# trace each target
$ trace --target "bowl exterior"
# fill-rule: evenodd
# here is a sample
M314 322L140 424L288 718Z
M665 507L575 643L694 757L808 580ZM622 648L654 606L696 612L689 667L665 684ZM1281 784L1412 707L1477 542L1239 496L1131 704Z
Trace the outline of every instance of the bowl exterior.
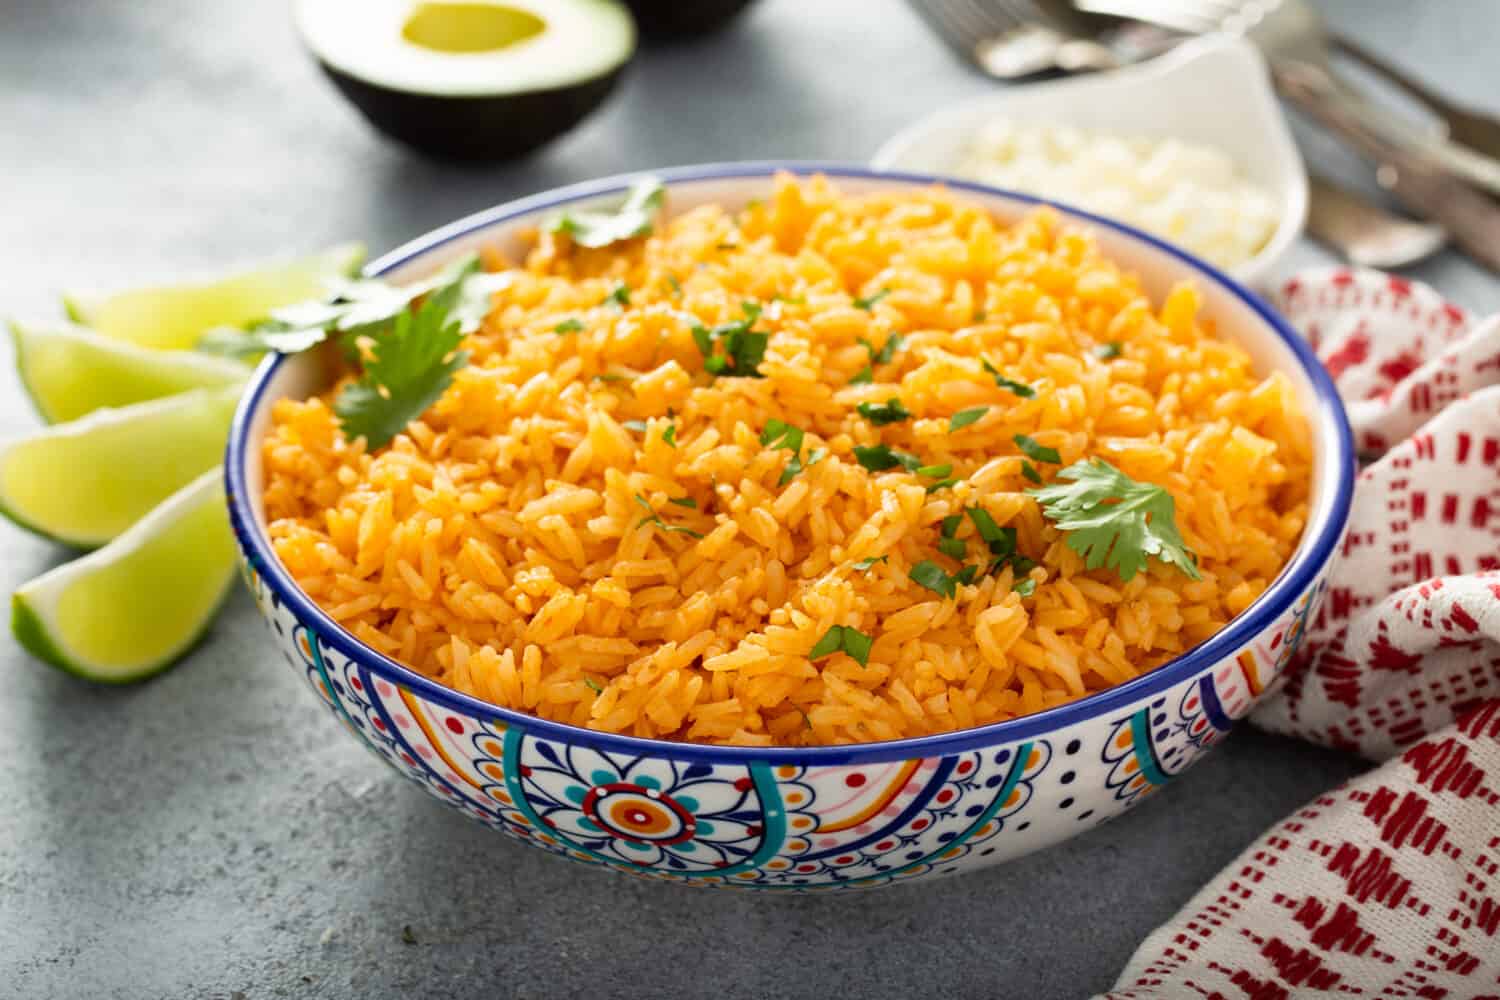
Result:
M808 891L870 887L984 867L1048 846L1121 814L1182 772L1214 744L1278 681L1324 596L1328 566L1322 566L1284 614L1235 653L1132 704L1036 735L925 757L835 765L753 750L707 757L690 744L653 743L638 752L589 745L589 737L567 739L475 711L472 706L404 685L375 661L345 655L313 621L302 618L252 552L236 519L243 575L272 631L277 652L348 732L389 765L459 812L553 854L644 877L693 885Z

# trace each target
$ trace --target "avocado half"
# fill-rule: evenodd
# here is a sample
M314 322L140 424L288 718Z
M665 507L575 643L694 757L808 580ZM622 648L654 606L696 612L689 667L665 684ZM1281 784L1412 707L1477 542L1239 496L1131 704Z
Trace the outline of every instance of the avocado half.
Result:
M753 0L626 0L642 33L650 37L666 39L673 38L686 38L712 32L722 27L741 13Z
M627 8L612 0L362 0L297 0L296 21L303 40L335 85L377 129L420 151L443 158L475 160L512 158L528 153L576 125L607 98L636 49L636 29Z

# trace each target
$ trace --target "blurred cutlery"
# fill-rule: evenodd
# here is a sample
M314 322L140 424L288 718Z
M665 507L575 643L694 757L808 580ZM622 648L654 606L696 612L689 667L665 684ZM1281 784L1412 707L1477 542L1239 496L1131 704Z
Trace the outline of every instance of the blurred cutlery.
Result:
M1366 198L1316 174L1310 173L1308 234L1338 252L1347 260L1357 265L1385 269L1401 268L1422 260L1439 250L1447 240L1447 233L1441 226L1409 220L1388 212Z
M1071 34L1053 23L1067 24L1062 18L1043 19L1031 0L910 0L911 5L957 55L969 64L995 79L1012 80L1053 71L1073 72L1115 68L1122 60L1107 46L1091 38Z
M1322 76L1320 100L1342 104L1344 113L1336 117L1341 121L1350 117L1389 140L1421 151L1424 163L1440 168L1500 195L1500 161L1416 124L1370 100L1365 93L1335 72L1329 59L1330 43L1321 17L1303 0L1073 0L1075 8L1084 12L1132 19L1191 34L1223 33L1245 37L1262 49L1272 66L1298 64L1309 66Z

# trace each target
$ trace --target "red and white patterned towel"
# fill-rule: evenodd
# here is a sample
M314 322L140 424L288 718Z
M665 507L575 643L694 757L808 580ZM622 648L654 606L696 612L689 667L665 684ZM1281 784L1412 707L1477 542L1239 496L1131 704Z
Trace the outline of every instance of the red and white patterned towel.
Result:
M1276 297L1283 312L1313 343L1343 394L1365 466L1356 489L1348 539L1332 574L1328 596L1285 686L1251 717L1261 727L1386 761L1381 767L1315 800L1261 837L1139 948L1108 998L1251 998L1329 997L1500 1000L1500 315L1477 324L1430 289L1374 271L1317 271L1288 282Z

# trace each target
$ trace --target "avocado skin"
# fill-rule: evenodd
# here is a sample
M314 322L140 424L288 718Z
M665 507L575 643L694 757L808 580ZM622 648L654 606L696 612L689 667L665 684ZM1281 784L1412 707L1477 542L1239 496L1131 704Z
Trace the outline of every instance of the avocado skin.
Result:
M626 0L642 34L656 38L683 38L707 33L722 27L748 7L754 0L640 0Z
M613 90L630 60L604 75L564 87L519 93L481 96L440 96L384 87L353 76L319 60L324 73L372 125L389 136L422 153L438 159L477 162L520 158L569 130L600 105Z

